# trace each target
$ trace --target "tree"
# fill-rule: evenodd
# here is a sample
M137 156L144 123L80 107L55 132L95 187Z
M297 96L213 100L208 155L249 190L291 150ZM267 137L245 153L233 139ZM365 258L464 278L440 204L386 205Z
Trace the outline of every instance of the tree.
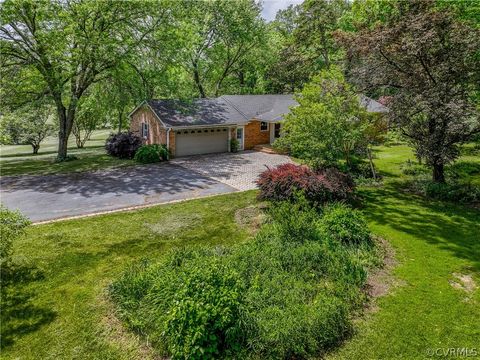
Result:
M258 4L251 0L230 1L226 0L193 2L187 1L183 2L186 13L183 26L186 33L184 52L184 63L187 69L192 75L199 94L203 98L211 94L218 96L222 89L224 82L230 75L234 74L237 66L255 46L259 44L264 31Z
M295 32L295 42L302 47L303 52L307 58L311 59L312 65L311 71L314 72L329 67L335 59L338 47L334 40L333 34L339 27L339 21L350 6L349 0L305 0L301 7L297 22L298 26Z
M67 143L74 121L79 101L91 85L101 80L105 73L116 66L135 51L142 42L164 19L165 14L163 2L150 7L148 3L107 0L103 1L91 1L7 0L2 5L0 33L0 53L2 60L2 97L13 106L19 106L18 99L29 101L33 98L51 97L56 107L59 125L58 160L64 160L67 155Z
M319 75L314 77L310 83L306 84L302 92L297 98L299 106L292 109L283 122L283 136L275 142L275 146L288 150L294 156L306 160L315 166L322 165L338 165L339 160L344 160L349 167L352 163L353 157L358 150L366 144L365 137L369 122L369 115L361 105L358 96L344 79L342 74L336 67L331 67L330 70L323 70Z
M295 40L294 35L298 25L300 10L300 5L291 6L278 12L275 19L270 26L269 39L272 44L271 48L271 52L275 53L275 60L268 68L266 75L269 81L271 90L276 93L293 93L303 87L303 84L307 82L311 72L312 62L307 58L302 50Z
M444 167L459 156L459 145L469 140L480 131L479 110L473 99L478 95L479 72L480 66L478 52L480 48L480 32L455 19L454 15L447 11L435 11L434 2L418 1L403 5L399 12L403 15L386 24L380 25L373 30L365 30L349 36L340 37L348 52L350 78L367 91L380 89L391 94L389 117L391 123L397 126L406 138L410 141L419 157L426 159L427 164L432 168L432 178L434 182L445 182Z
M108 116L103 103L98 100L94 93L87 97L83 97L81 102L79 103L77 113L72 128L72 134L74 135L77 148L83 148L85 144L90 138L94 130L96 130L99 124L107 122L104 119Z
M35 103L24 107L21 109L4 117L2 126L6 131L10 138L17 136L16 142L20 144L28 144L32 146L33 154L37 154L39 150L42 141L48 136L52 136L56 130L53 119L53 108L44 104Z

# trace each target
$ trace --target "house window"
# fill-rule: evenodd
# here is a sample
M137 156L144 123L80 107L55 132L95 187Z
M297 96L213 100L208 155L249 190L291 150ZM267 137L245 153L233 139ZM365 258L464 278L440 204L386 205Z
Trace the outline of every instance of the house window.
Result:
M261 122L260 125L260 130L263 131L268 131L268 123L266 122Z
M149 124L146 123L142 123L142 137L144 138L148 138L149 134Z

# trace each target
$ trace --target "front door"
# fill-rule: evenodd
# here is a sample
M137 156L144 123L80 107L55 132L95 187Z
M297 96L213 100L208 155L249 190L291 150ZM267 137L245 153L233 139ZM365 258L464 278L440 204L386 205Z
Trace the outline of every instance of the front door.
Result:
M238 147L239 150L243 150L244 148L244 127L237 127L236 133L236 137L237 139L239 144Z

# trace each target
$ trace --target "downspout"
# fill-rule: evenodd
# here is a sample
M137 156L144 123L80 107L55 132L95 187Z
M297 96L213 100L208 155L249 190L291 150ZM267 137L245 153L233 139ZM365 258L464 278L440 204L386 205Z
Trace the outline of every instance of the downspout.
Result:
M171 128L167 128L166 137L166 145L169 152L170 152L170 146L169 135Z

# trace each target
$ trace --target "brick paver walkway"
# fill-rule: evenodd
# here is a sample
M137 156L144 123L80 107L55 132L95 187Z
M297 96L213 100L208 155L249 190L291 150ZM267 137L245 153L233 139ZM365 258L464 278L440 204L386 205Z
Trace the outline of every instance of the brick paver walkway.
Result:
M255 182L261 172L262 172L268 167L274 167L281 164L288 163L292 163L292 161L288 156L276 154L270 154L254 151L245 151L237 153L228 153L201 155L175 159L170 162L194 171L226 184L239 190L248 190L257 188Z

